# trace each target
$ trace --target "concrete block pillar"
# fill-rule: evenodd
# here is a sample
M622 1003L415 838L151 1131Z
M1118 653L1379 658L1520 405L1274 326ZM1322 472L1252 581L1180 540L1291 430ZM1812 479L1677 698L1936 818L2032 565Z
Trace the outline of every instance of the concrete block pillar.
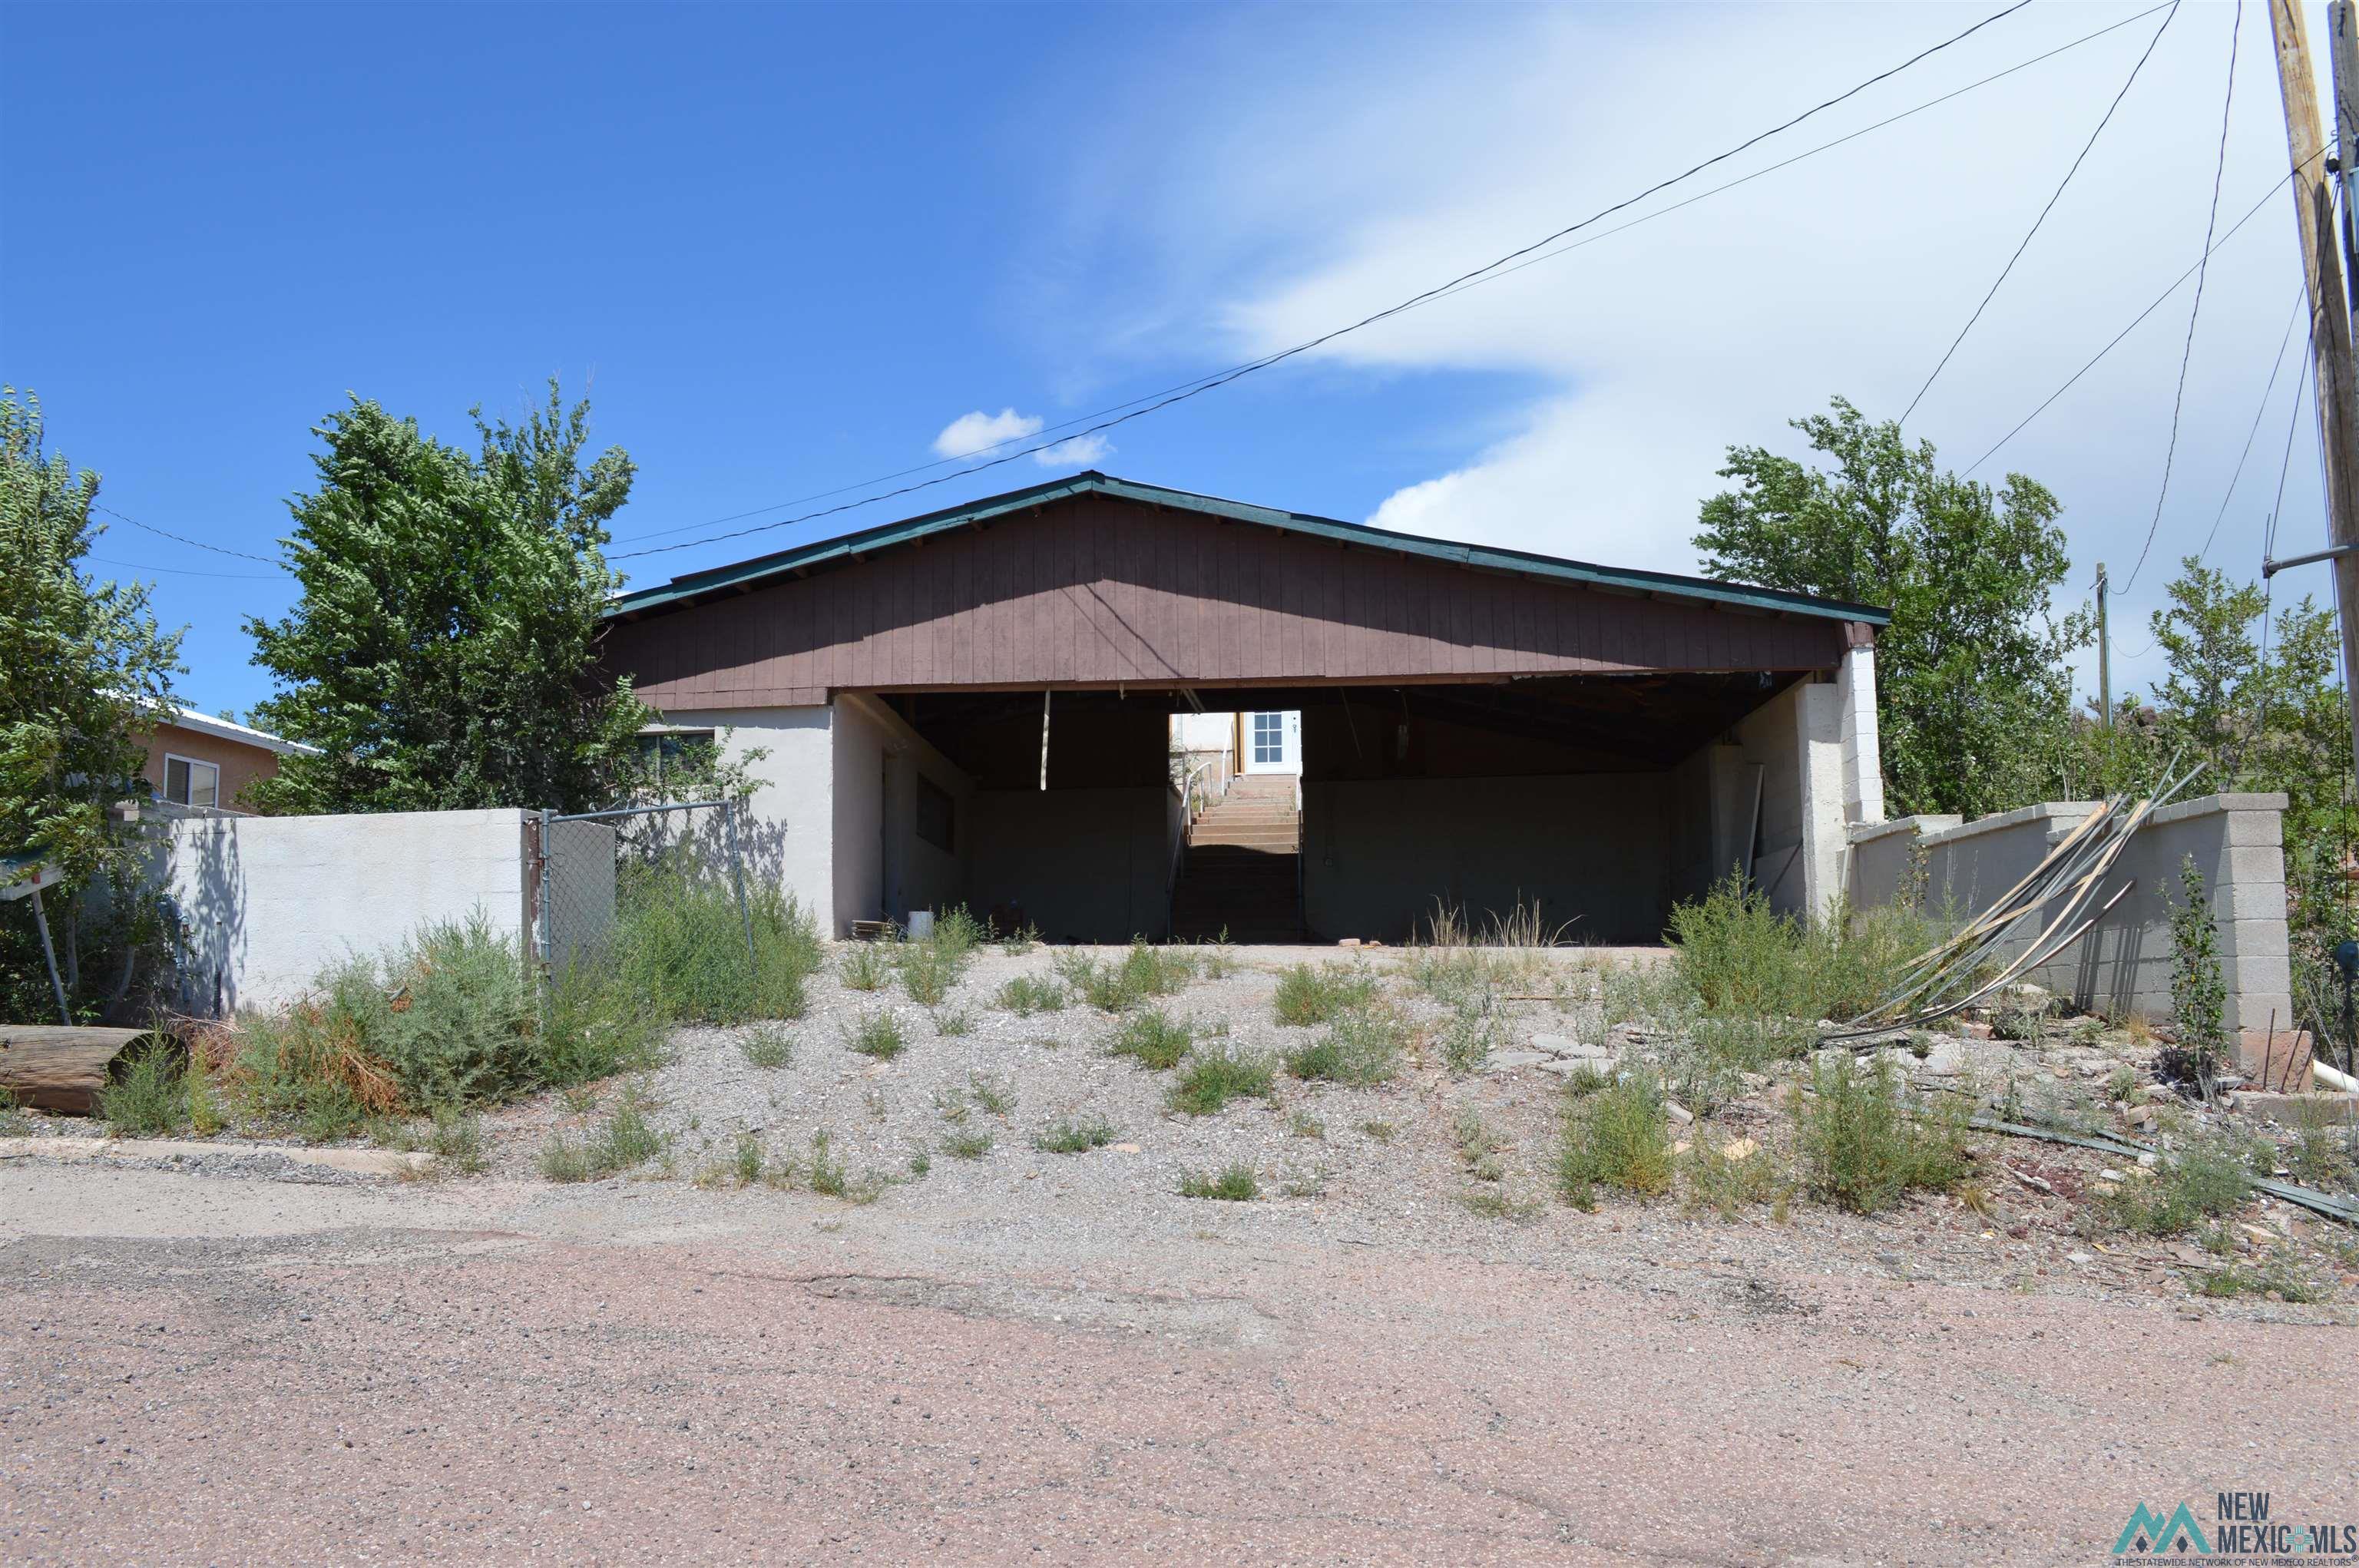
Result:
M1845 822L1852 824L1875 823L1885 820L1884 789L1881 776L1875 648L1870 645L1848 648L1837 674L1836 690L1840 695L1839 726L1842 738Z
M1823 917L1843 890L1848 786L1853 775L1846 763L1845 694L1842 685L1812 683L1797 688L1795 712L1801 833L1798 866L1801 879L1802 908L1812 920Z

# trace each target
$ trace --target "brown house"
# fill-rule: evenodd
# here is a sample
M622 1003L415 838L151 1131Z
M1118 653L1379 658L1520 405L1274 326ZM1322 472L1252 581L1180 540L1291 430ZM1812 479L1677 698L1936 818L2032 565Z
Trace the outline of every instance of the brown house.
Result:
M158 724L148 735L145 776L154 799L196 809L237 811L248 811L241 799L248 784L277 775L281 756L314 749L228 720L207 716L191 709L177 707L174 720Z
M1847 823L1882 819L1872 667L1878 609L1763 589L1432 539L1086 474L623 594L611 608L605 655L666 717L668 732L765 755L756 765L764 868L832 926L959 903L1026 918L1052 938L1118 940L1205 926L1233 908L1257 931L1397 938L1440 901L1476 919L1538 899L1545 919L1591 941L1654 940L1671 904L1734 868L1788 909L1818 908L1840 889ZM1215 855L1171 785L1170 715L1228 711L1284 716L1299 783L1255 789L1257 814L1282 807L1281 831L1224 835Z

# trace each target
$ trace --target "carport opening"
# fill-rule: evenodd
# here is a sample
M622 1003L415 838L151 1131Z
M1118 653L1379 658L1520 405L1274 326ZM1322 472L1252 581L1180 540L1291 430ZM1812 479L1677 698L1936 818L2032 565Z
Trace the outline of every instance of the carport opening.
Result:
M891 912L962 902L1004 928L1029 924L1052 942L1228 937L1238 942L1409 940L1441 909L1480 926L1523 908L1572 942L1658 942L1673 903L1751 861L1758 845L1757 773L1737 762L1732 732L1794 681L1790 675L1750 672L1548 678L1489 682L1193 690L950 691L874 694L923 740L913 757L888 757L884 779L886 899ZM1210 811L1184 811L1180 790L1208 725L1174 715L1233 713L1231 766L1239 781Z

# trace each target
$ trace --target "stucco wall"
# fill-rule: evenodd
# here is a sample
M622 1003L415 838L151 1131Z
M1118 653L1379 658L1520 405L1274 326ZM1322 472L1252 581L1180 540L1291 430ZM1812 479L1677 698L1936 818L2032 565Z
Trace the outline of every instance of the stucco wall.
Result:
M2257 1061L2274 1016L2277 1029L2288 1030L2291 1013L2281 825L2283 795L2225 794L2201 797L2158 810L2126 846L2101 892L2107 897L2126 880L2136 886L2109 916L2071 949L2027 976L2089 1008L2166 1018L2171 1013L2169 912L2180 898L2180 866L2190 855L2206 880L2229 996L2228 1026L2245 1033L2250 1059ZM1891 902L1907 885L1912 849L1923 853L1927 907L1978 914L2027 875L2051 848L2096 809L2092 802L2049 802L1964 823L1952 817L1906 818L1882 827L1854 830L1854 896L1864 907ZM2018 953L2060 912L2060 906L2020 922L2006 946Z
M967 885L973 833L972 780L890 711L864 697L847 694L833 702L834 906L838 933L848 931L850 920L884 918L904 922L910 909L943 909L968 900ZM916 830L916 779L921 776L953 798L952 847L947 851L919 837Z
M1568 940L1640 942L1658 941L1669 909L1676 856L1671 823L1675 789L1668 772L1310 782L1304 784L1305 920L1320 936L1402 940L1431 915L1437 897L1478 922L1538 898L1549 925L1569 921Z
M147 737L147 781L159 797L166 785L166 754L212 763L220 768L218 807L246 811L252 808L240 799L245 788L256 780L275 777L280 768L278 756L265 747L244 744L169 723L158 725Z
M1169 816L1170 792L1166 786L1123 789L978 791L973 798L975 845L970 890L977 912L1003 904L1020 904L1027 919L1052 941L1125 942L1136 935L1159 940L1168 931Z
M162 824L158 874L183 921L182 1006L204 1015L281 1005L303 996L321 971L353 956L381 953L428 923L464 920L480 909L496 933L521 942L526 920L522 811L486 811L291 817L186 817Z
M833 911L832 821L833 779L830 710L822 705L803 707L675 710L665 713L666 724L686 728L712 728L723 757L745 763L756 782L744 825L749 875L775 883L825 924ZM766 754L747 763L755 750Z

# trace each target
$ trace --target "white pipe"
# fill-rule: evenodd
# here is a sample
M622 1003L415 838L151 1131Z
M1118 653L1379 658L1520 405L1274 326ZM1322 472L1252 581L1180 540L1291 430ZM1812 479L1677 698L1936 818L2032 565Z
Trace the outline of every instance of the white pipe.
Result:
M2312 1057L2311 1072L2315 1080L2330 1089L2344 1093L2359 1093L2359 1080Z

